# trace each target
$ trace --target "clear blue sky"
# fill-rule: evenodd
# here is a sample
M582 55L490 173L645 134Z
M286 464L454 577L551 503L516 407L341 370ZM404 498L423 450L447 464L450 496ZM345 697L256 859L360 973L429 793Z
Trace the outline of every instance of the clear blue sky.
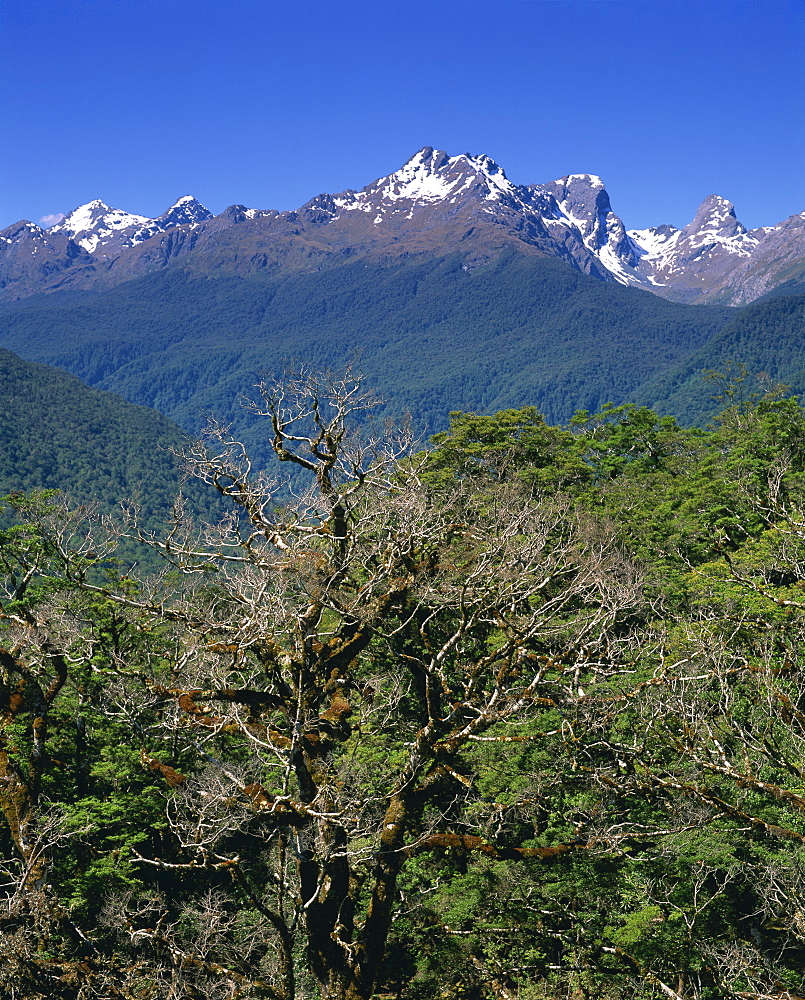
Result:
M713 192L731 199L746 226L769 225L805 208L805 0L337 0L0 0L0 225L65 212L93 198L148 217L160 214L181 195L192 193L216 213L233 202L260 208L294 209L319 192L358 188L397 168L421 146L491 155L516 183L546 182L568 173L587 172L603 176L615 209L629 227L688 222L702 199Z

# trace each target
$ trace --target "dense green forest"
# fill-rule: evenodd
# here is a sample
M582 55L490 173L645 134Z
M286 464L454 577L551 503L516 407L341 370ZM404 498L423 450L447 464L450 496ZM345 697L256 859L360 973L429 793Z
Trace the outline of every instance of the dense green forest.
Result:
M468 269L460 256L412 258L404 261L360 260L319 272L245 278L220 275L203 279L174 268L126 283L108 291L43 295L0 308L0 344L31 360L62 367L94 387L116 392L130 401L155 408L191 432L197 432L211 412L228 421L262 461L268 458L260 428L237 404L237 396L265 373L278 373L289 361L304 359L323 367L342 367L357 357L379 393L389 400L384 412L396 418L409 411L423 434L445 429L450 410L490 412L513 406L536 405L550 422L565 422L579 406L595 411L609 400L653 401L640 388L654 376L678 365L717 334L739 311L730 308L679 305L638 290L605 284L558 261L509 251L483 266Z
M115 395L91 389L75 377L51 367L26 361L0 348L0 493L60 487L82 502L101 500L111 504L140 497L146 519L168 514L183 478L176 454L188 438L175 423L150 409L132 404Z
M713 377L722 412L710 429L689 429L634 403L577 413L569 427L551 426L531 405L483 416L457 411L427 451L417 451L404 424L375 433L364 418L375 403L359 381L300 371L260 384L252 409L282 466L297 470L292 494L260 470L220 424L186 455L200 495L217 493L228 513L214 524L181 508L163 531L129 524L123 529L162 553L161 575L121 575L111 560L119 535L57 494L10 495L0 544L0 938L0 992L16 1000L173 1000L177 998L536 1000L576 999L793 1000L805 991L805 599L805 409L770 383L755 384L742 370Z
M643 386L643 395L663 411L677 414L686 424L704 426L714 413L713 396L709 386L701 377L703 371L723 369L738 357L753 372L764 373L772 380L805 389L805 356L802 349L805 326L805 294L782 295L778 291L773 295L739 310L719 332L683 362L660 374Z
M0 495L38 490L60 489L74 505L90 505L98 517L114 515L119 518L123 509L137 512L139 523L152 528L165 523L182 488L184 473L181 454L191 439L178 425L154 410L129 403L116 394L90 388L74 376L54 368L24 360L0 348ZM152 551L132 539L121 538L117 553L122 565L145 564L154 570L160 566ZM217 497L195 495L184 500L197 515L216 521L224 511ZM0 516L0 526L8 527L14 518Z

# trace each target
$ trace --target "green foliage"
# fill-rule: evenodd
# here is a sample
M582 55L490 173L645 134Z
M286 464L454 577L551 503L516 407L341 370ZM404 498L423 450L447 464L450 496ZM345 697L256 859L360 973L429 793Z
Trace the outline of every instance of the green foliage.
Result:
M735 312L727 308L679 305L637 290L604 284L559 262L508 251L485 265L467 270L459 256L390 263L364 259L321 271L239 278L222 276L199 278L174 267L103 292L37 297L2 308L2 345L32 360L63 367L93 386L116 392L130 401L155 408L195 433L210 412L229 422L259 460L266 461L270 450L259 429L234 401L260 374L280 371L292 358L304 358L321 368L341 368L355 356L388 404L390 417L412 412L418 431L430 433L444 429L448 411L492 412L532 404L551 421L565 421L580 407L595 411L609 398L646 399L642 386L659 371L681 362L715 335Z
M65 490L79 502L102 501L109 509L122 501L138 501L145 524L164 522L183 481L180 463L174 454L186 444L186 436L172 421L145 407L133 405L115 395L91 389L67 372L28 362L0 349L0 395L4 401L0 413L0 495L51 489ZM216 503L202 497L199 509L211 517Z
M404 857L378 991L408 1000L599 996L612 1000L669 994L705 1000L802 992L805 961L805 681L801 651L805 635L805 410L771 385L754 390L741 369L721 377L722 413L708 430L691 430L632 403L578 414L570 428L551 427L533 405L486 416L456 410L423 459L428 503L474 512L473 530L452 534L423 578L410 557L411 590L438 585L439 597L383 624L349 667L350 716L341 717L333 690L346 666L325 678L330 707L286 726L275 700L284 687L276 649L289 642L291 618L240 619L248 588L227 592L230 568L146 585L105 575L84 548L60 549L52 526L61 509L55 494L14 495L3 501L11 523L0 534L0 804L4 807L0 843L9 880L23 876L13 802L4 789L39 782L27 805L52 838L46 895L25 892L53 918L27 968L43 968L44 956L80 977L101 966L142 985L167 954L177 996L216 996L225 955L230 985L240 976L276 981L271 920L298 905L293 874L315 848L354 858L352 906L368 906L371 879L390 857ZM429 711L425 681L401 668L447 638L466 612L467 577L494 507L515 497L589 525L574 544L628 552L644 581L645 601L619 620L605 641L576 641L586 612L582 597L551 620L551 635L530 637L510 682L528 708L523 717L488 725L477 740L437 743L432 768L416 777L403 845L373 855L373 830L401 779ZM280 752L314 720L329 803L349 793L363 801L349 839L322 846L273 818L295 787ZM503 600L462 637L461 655L444 664L443 714L475 719L458 694L468 679L491 699L497 676L474 669L504 648L510 606ZM326 533L308 533L304 548L261 587L281 586L304 607L320 596ZM304 638L312 660L336 633L340 616L329 606ZM328 584L346 602L365 595L374 565L368 559L351 580ZM522 599L530 609L549 606L560 586L548 578ZM301 994L314 994L299 937L292 941ZM568 542L567 524L558 515L545 549ZM238 628L259 630L260 642L230 642ZM571 547L556 576L581 572ZM183 816L201 816L190 839L178 835ZM385 590L372 595L371 622L381 619ZM61 656L68 674L49 702ZM395 538L379 514L370 531ZM0 926L19 951L16 927ZM20 926L41 926L19 909ZM148 996L160 996L156 972Z
M683 361L671 365L667 371L656 373L643 388L643 398L658 410L677 414L686 425L703 425L719 410L719 401L714 399L712 388L702 381L701 374L707 371L727 372L738 358L750 372L763 373L763 381L788 384L797 395L805 392L805 358L802 353L802 334L805 321L805 296L800 288L794 288L795 294L757 301L737 311L718 333L697 348Z
M518 410L505 410L491 416L455 412L450 414L450 429L432 436L432 449L428 455L427 475L436 484L448 484L458 477L480 487L484 479L498 484L512 479L536 490L554 490L571 488L589 480L592 472L578 449L576 438L568 431L548 426L540 413L533 407L524 407Z

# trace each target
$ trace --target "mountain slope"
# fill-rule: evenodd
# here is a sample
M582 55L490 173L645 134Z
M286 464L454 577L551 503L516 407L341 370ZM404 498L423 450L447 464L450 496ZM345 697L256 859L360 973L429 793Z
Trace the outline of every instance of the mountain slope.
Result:
M64 283L76 285L91 285L101 273L95 258L66 234L44 230L30 222L21 222L5 229L0 235L0 300L13 301L25 298L43 290L58 291Z
M681 415L687 424L703 424L718 408L713 398L714 387L703 378L703 373L713 370L725 372L740 364L753 374L761 374L773 383L784 383L796 395L805 396L805 353L803 349L803 334L805 330L805 294L776 296L752 304L741 310L714 336L682 362L659 374L644 387L644 394L656 409Z
M707 342L733 316L730 309L679 305L614 283L607 285L551 259L509 251L488 263L469 270L461 256L385 261L363 259L314 274L204 278L173 268L101 293L77 293L66 297L43 296L0 309L0 343L31 358L67 368L89 383L121 393L131 401L153 406L193 431L211 410L231 421L264 456L266 447L235 401L238 392L247 392L261 371L279 371L289 358L337 368L355 356L381 393L391 400L388 412L412 411L419 429L428 433L445 427L450 409L487 411L529 403L541 408L550 422L565 421L576 408L596 409L603 402L633 398L648 379L676 364Z
M165 517L181 484L181 470L170 450L181 447L186 435L165 416L116 396L87 386L74 376L54 368L24 360L9 351L0 350L0 496L12 491L24 492L41 488L60 488L82 501L100 500L108 504L140 496L144 519Z
M426 146L398 170L358 190L319 195L292 213L232 206L215 218L191 196L185 196L158 219L146 219L94 201L73 211L53 230L44 231L28 222L0 232L0 297L6 300L68 288L107 288L167 267L179 266L196 274L230 274L244 276L268 272L315 272L339 267L361 257L404 258L459 253L468 269L487 263L506 250L553 258L602 281L639 287L675 301L744 304L805 269L805 214L749 232L738 221L731 203L715 194L705 199L691 223L681 230L667 225L628 232L612 207L602 179L592 174L573 174L545 184L515 185L489 156L464 154L453 156Z

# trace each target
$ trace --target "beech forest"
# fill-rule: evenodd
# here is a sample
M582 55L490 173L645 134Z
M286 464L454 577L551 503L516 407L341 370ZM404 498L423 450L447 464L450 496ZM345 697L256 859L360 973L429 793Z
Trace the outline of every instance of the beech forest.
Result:
M21 1000L793 1000L805 991L805 408L772 381L752 382L741 369L710 376L720 413L706 429L688 428L643 406L610 404L552 427L533 406L482 415L452 412L449 429L417 442L407 422L373 419L376 401L358 375L296 369L259 385L246 405L272 463L256 460L226 425L211 422L200 440L181 445L185 482L163 524L135 497L115 508L76 501L56 489L8 493L0 507L0 996Z

